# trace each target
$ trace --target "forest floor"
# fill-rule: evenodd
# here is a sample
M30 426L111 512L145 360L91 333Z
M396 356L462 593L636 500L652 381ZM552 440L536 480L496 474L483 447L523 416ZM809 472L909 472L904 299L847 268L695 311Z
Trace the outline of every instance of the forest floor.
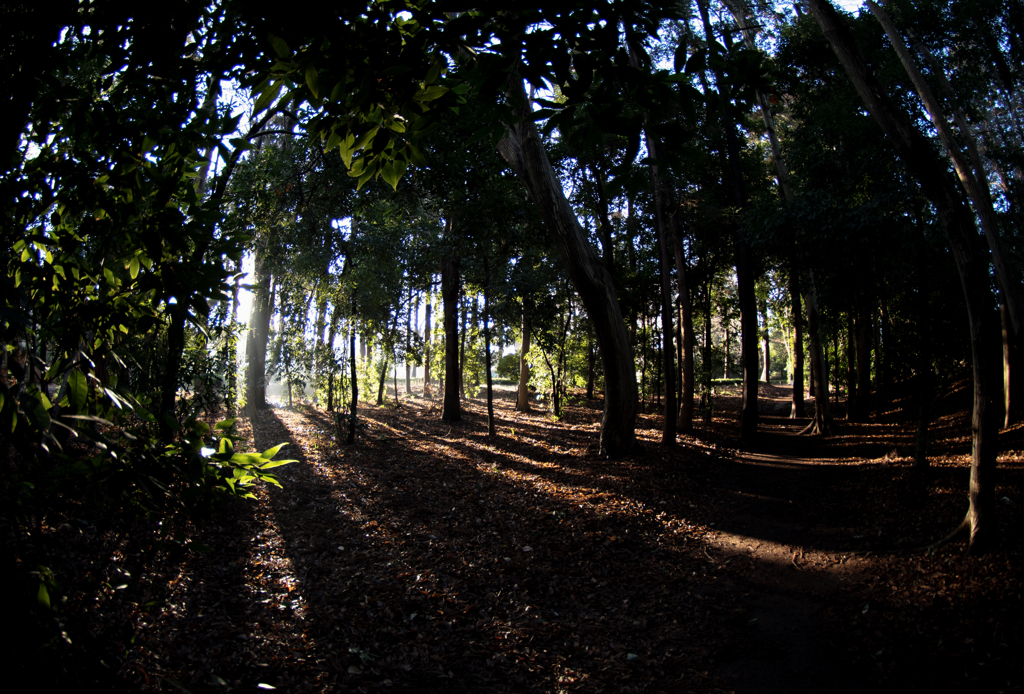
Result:
M922 473L911 468L914 419L894 408L864 424L843 423L830 438L796 435L808 421L785 418L790 389L762 384L760 433L756 445L736 450L738 400L733 392L717 397L715 415L670 450L660 445L660 415L640 415L641 452L612 462L597 455L600 403L576 399L559 423L543 412L516 413L508 390L496 398L497 437L488 438L483 399L465 400L463 422L442 423L437 400L403 396L399 407L360 406L361 427L353 447L337 443L330 414L307 405L266 410L240 428L260 450L288 441L282 455L299 461L278 469L283 488L262 488L255 503L237 502L209 522L177 525L187 553L152 544L152 532L119 530L82 510L79 518L47 518L25 546L47 557L66 585L60 623L64 638L46 652L53 672L83 683L101 678L109 690L244 692L275 689L291 692L870 692L937 687L947 691L1021 692L1024 685L1024 601L1021 588L1024 427L1003 434L996 516L1000 545L982 557L966 556L963 540L924 550L958 524L967 507L970 423L962 392L946 398L935 413L931 467Z

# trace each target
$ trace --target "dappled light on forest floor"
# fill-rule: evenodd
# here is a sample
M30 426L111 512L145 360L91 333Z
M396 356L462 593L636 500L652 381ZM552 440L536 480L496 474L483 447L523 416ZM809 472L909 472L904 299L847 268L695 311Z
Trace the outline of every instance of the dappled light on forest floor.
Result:
M793 436L800 422L771 420L754 446L734 448L735 412L724 395L714 421L666 450L656 414L641 417L642 453L620 461L596 455L598 410L574 405L561 423L542 412L514 413L510 400L496 402L498 436L488 438L482 401L464 401L464 421L444 424L430 401L410 397L397 409L361 405L356 445L338 444L331 414L306 405L261 411L254 423L252 449L288 442L283 454L299 462L279 469L283 489L261 487L254 505L236 504L203 528L182 528L191 551L153 555L125 590L102 592L102 614L69 625L74 639L81 633L132 635L108 638L106 661L134 688L155 691L252 691L268 686L293 692L346 691L616 691L764 692L828 690L858 692L910 681L1010 691L1024 679L1014 665L1022 615L1019 544L981 558L964 558L955 543L929 555L920 549L948 531L965 509L966 468L961 456L937 456L927 475L917 475L903 456L860 457L866 445L894 451L909 424L845 426L835 438ZM1020 536L1020 466L1005 465L998 521L1004 537ZM129 543L119 550L128 559L138 553ZM1019 461L1019 447L1002 458Z

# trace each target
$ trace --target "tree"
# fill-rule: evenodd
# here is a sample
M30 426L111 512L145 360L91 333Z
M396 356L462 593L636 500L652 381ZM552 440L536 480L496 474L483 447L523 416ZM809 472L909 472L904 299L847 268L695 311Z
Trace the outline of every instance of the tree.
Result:
M824 0L807 0L815 18L871 114L888 137L904 164L914 173L924 193L936 208L957 264L968 311L973 361L974 394L972 458L969 508L960 529L969 529L971 547L980 549L989 541L992 530L989 523L995 501L993 476L996 464L996 440L998 433L998 378L994 364L996 331L990 292L988 288L988 260L977 242L972 218L959 195L946 167L941 164L930 144L912 124L906 114L891 101L860 54L851 33L831 6Z

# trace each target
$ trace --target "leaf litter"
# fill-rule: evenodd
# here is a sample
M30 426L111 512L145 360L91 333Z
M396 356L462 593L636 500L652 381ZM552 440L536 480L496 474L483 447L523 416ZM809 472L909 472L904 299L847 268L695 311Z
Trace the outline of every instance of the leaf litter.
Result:
M173 546L153 543L154 529L127 526L77 507L76 519L49 519L28 545L48 552L66 585L61 624L68 640L54 647L68 679L105 679L143 691L289 691L700 692L849 691L948 683L985 691L1021 691L1021 595L1021 428L1004 433L998 516L1002 545L984 557L964 557L962 544L952 543L931 554L920 549L947 533L965 509L969 423L960 409L936 424L936 454L926 475L915 474L903 450L914 427L894 414L866 424L846 424L830 439L791 436L801 421L764 418L757 448L736 451L737 405L723 396L712 422L702 423L672 451L660 446L660 415L642 415L638 430L644 451L624 460L603 460L595 449L601 403L578 400L558 423L542 412L515 413L510 400L497 400L498 436L489 439L482 400L464 400L464 422L442 423L430 399L406 398L398 409L360 405L365 428L351 448L335 442L330 414L307 405L260 411L250 433L256 450L288 440L284 453L300 462L280 468L283 489L260 488L255 503L234 503L206 522L164 519L183 540ZM768 387L765 400L785 398L784 389ZM102 669L73 668L84 661L101 661Z

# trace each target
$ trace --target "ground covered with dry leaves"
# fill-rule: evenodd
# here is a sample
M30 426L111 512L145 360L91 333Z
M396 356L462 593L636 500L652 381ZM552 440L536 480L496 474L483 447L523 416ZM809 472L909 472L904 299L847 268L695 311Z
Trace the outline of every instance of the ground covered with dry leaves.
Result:
M497 437L488 438L483 400L467 400L462 423L442 423L436 402L403 395L399 408L363 406L357 444L338 444L329 414L308 405L264 411L241 428L259 450L287 441L283 454L299 462L279 469L284 489L262 488L256 502L235 502L212 519L131 526L88 506L44 518L34 532L17 540L16 573L44 555L67 596L56 617L25 641L60 632L44 650L21 651L14 666L37 683L100 684L110 691L246 692L273 689L291 692L860 692L901 688L1017 692L1023 687L1021 574L1022 428L1003 433L997 518L1002 544L982 557L966 557L962 541L924 551L956 525L966 509L969 421L961 395L950 397L934 426L933 466L923 474L910 467L913 426L897 409L864 424L846 424L827 439L795 435L804 422L767 415L783 410L788 390L764 385L762 434L754 447L735 450L736 411L729 397L719 398L715 416L670 451L660 445L660 415L641 416L642 452L613 462L596 454L600 403L577 400L559 423L543 412L515 414L508 392L496 402Z

